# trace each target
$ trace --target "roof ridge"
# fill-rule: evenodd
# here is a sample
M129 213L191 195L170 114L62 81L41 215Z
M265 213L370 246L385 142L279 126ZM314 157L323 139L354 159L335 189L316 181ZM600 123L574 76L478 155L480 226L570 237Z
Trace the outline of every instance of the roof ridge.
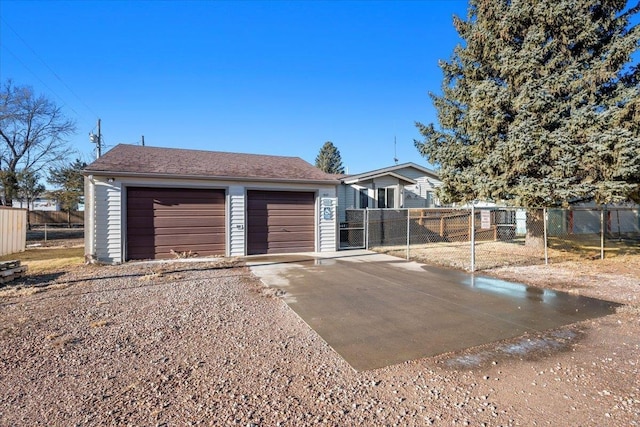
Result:
M300 157L257 154L147 146L128 144L118 144L84 169L85 173L128 174L132 176L177 177L186 177L220 179L312 181L317 182L336 182L337 178L326 173Z
M280 158L299 159L304 161L305 160L298 156L289 156L269 154L238 152L227 151L211 150L198 149L175 147L166 147L145 145L143 146L134 144L118 143L114 148L114 149L119 146L130 147L145 149L149 148L159 150L167 150L189 152L200 152L212 154L231 154L238 155L272 157Z

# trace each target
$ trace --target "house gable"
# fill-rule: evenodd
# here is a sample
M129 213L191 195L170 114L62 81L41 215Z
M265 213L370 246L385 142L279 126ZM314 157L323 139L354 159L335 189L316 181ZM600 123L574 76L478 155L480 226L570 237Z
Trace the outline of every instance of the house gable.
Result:
M437 174L432 170L413 163L405 163L358 174L346 176L342 178L339 192L341 205L340 220L345 217L344 210L353 209L386 207L401 208L412 208L431 207L436 205L435 190L441 183ZM389 197L393 197L393 203L389 203Z

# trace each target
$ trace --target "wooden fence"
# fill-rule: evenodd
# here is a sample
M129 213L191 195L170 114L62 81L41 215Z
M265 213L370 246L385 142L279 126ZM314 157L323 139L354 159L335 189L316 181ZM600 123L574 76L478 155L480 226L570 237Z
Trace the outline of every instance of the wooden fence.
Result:
M84 211L71 211L70 217L67 212L59 211L29 211L29 222L31 226L34 226L48 224L62 224L80 225L84 224Z
M0 207L0 256L24 251L26 247L27 210L21 209L4 207Z

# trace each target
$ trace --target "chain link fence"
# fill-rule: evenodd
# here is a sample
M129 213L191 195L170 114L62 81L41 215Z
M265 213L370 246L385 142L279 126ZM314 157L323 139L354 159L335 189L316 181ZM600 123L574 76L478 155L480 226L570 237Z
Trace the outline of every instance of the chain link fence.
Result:
M493 207L475 207L471 208L383 209L347 210L347 223L341 224L341 248L360 247L435 264L473 271L515 264L519 265L549 263L588 258L595 259L631 253L640 253L640 208L575 208L569 209Z

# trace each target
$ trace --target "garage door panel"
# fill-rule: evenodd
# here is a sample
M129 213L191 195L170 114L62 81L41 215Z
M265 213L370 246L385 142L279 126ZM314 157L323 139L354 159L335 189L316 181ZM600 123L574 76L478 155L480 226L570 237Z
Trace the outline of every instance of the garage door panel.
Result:
M196 203L183 203L165 204L149 201L137 200L133 205L129 202L127 208L133 212L138 211L146 212L151 208L158 212L173 211L177 206L181 210L197 212L202 210L203 206L206 209L212 209L212 200L206 200Z
M273 216L268 217L264 216L259 216L261 217L251 219L252 222L255 223L263 224L275 227L304 226L313 227L312 225L315 217L309 216L286 216L288 217L280 216L281 217Z
M203 194L205 193L198 194L193 191L215 192L223 190L195 189L173 188L168 188L138 187L127 187L127 193L138 199L150 199L165 200L169 199L174 200L215 200L222 201L225 197L224 192L217 194Z
M176 227L174 228L156 228L156 236L171 236L178 237L196 233L199 235L211 235L215 237L222 234L222 240L224 240L224 235L225 227L207 227L187 228ZM202 236L201 239L205 240L205 236Z
M129 214L127 217L127 226L130 231L137 229L153 229L153 220L147 217L141 216L137 216L133 217Z
M171 251L180 252L196 252L200 255L223 255L225 251L225 190L141 188L127 188L127 259L170 258L176 257Z
M224 240L224 234L221 236L219 235L224 232L225 228L223 227L190 227L192 228L176 227L174 228L169 227L165 228L155 228L155 236L176 236L177 238L181 238L181 236L196 236L206 242L211 237L219 237Z
M149 245L153 245L154 241L154 240L153 236L139 236L141 237L134 242L128 244L128 247L130 251L133 247L134 248L138 251L148 247Z
M156 235L154 240L156 246L161 247L178 248L180 247L202 245L211 245L224 244L224 239L220 239L215 236L207 236L207 238L203 238L198 235L185 235L178 240L177 240L175 235Z
M220 256L219 249L212 248L209 246L203 246L201 247L193 245L192 246L181 248L180 247L176 248L177 247L164 248L160 247L158 251L153 255L157 259L172 259L176 258L176 253L186 252L190 252L192 255L196 255L200 257L215 256Z
M249 240L257 242L259 241L263 243L278 242L291 242L293 245L300 241L306 241L308 237L308 232L302 232L298 233L292 232L281 232L259 233L255 232L248 235Z
M289 211L292 209L298 209L303 206L313 207L314 203L303 203L307 201L302 199L301 203L295 203L293 200L289 203L274 203L266 201L260 201L260 203L253 203L248 206L255 207L262 206L266 205L268 207L269 211L278 212L278 211L283 212Z
M154 199L153 204L156 209L171 208L175 206L180 206L186 209L192 208L193 209L199 209L202 205L206 205L208 208L212 208L219 207L223 206L224 199L213 198L187 199L172 198L168 199Z
M247 205L247 253L250 254L313 251L315 247L315 194L311 192L299 192L249 191Z
M272 249L297 249L297 251L308 251L307 246L303 244L305 243L289 242L269 242L269 247Z
M306 234L313 233L314 229L310 226L279 226L277 227L270 227L268 231L263 231L257 232L263 236L267 235L282 234L301 233ZM256 232L250 233L255 234Z
M269 226L278 227L285 227L298 226L296 227L304 226L308 227L313 228L313 225L309 225L310 223L313 224L314 217L302 216L291 216L287 217L272 217L268 218L267 223Z
M176 258L176 254L183 252L189 252L193 255L196 255L200 257L213 256L220 256L219 248L212 247L209 243L206 245L191 245L182 247L174 245L170 246L157 246L150 258L159 259L172 259Z
M154 214L154 218L161 218L184 217L224 217L224 209L211 209L204 208L200 209L177 210L179 209L172 210L160 211L156 210Z
M307 232L277 232L273 233L269 233L267 240L268 243L278 242L283 243L291 243L292 246L297 245L298 242L303 242L308 239L309 233Z
M153 223L156 228L181 227L197 227L202 226L207 227L224 227L224 217L220 218L211 216L207 217L158 217L154 218Z
M152 204L159 212L166 211L170 211L177 206L181 210L185 211L189 210L212 209L217 210L223 207L222 205L217 205L213 203L223 203L212 199L203 199L201 200L185 202L185 201L174 200L170 203L162 203L157 201Z

